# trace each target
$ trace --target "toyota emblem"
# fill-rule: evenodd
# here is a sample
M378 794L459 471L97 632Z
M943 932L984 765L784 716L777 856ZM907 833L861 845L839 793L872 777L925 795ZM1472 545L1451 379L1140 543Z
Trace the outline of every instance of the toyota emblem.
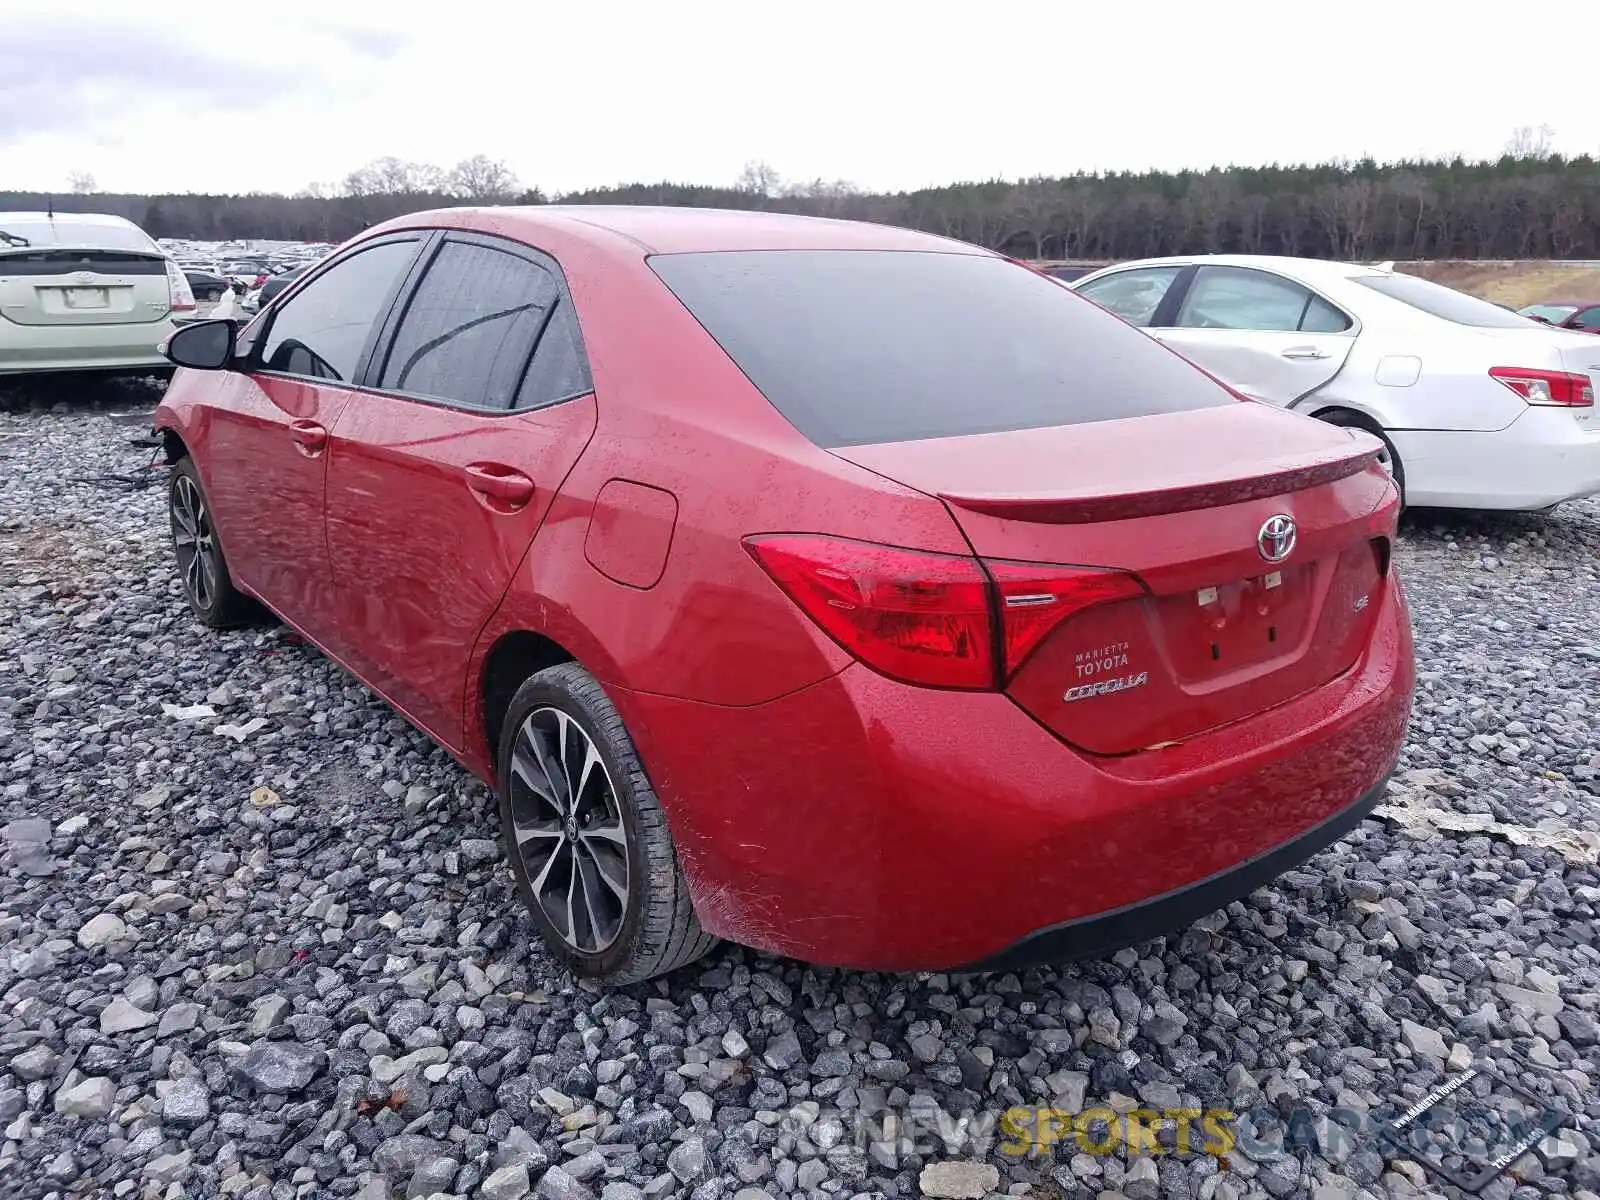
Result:
M1288 515L1281 514L1270 517L1260 528L1257 539L1258 550L1264 560L1271 563L1282 562L1291 554L1296 545L1297 529L1295 521Z

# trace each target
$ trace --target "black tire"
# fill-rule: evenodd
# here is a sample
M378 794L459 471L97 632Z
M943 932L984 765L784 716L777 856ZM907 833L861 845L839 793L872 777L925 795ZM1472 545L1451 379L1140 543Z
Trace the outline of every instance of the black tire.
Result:
M1336 410L1318 415L1320 419L1335 426L1361 429L1379 439L1384 444L1385 464L1394 479L1400 493L1402 509L1405 504L1406 488L1404 466L1393 444L1381 427L1365 416L1345 410Z
M176 564L188 604L201 623L213 629L227 629L250 622L260 613L256 604L233 586L222 545L211 523L209 505L191 457L183 457L172 469L168 489L170 530Z
M705 955L718 941L700 928L665 817L619 714L594 678L574 662L538 671L521 685L511 702L500 730L498 773L502 845L519 893L553 958L579 976L617 987L673 971ZM594 747L603 776L581 775L587 747ZM577 908L577 881L591 885L585 895L601 902ZM617 868L625 863L622 896L614 886ZM558 763L560 738L566 738L568 763ZM606 833L620 827L622 848ZM563 786L568 797L576 790L577 804L561 798ZM565 785L550 773L561 765ZM542 901L535 881L542 881L546 899ZM570 784L573 771L579 772L579 787ZM564 915L561 895L566 880Z

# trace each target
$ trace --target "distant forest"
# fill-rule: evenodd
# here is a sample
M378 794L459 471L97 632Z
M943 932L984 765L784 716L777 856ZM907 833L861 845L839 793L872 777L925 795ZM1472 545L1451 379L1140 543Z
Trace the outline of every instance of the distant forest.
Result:
M871 193L843 181L787 181L765 163L752 162L732 186L643 183L550 196L519 182L505 166L480 154L447 170L387 157L352 172L340 185L313 187L295 195L131 195L98 191L91 178L79 175L65 195L0 190L0 209L108 212L127 216L155 236L209 240L264 239L339 242L371 224L414 210L460 204L659 204L769 210L851 218L922 229L1031 259L1100 261L1193 252L1248 252L1359 260L1479 258L1600 258L1600 162L1590 156L1565 158L1549 150L1549 131L1518 130L1496 161L1337 162L1318 165L1219 168L1206 171L1119 173L966 183L899 193Z

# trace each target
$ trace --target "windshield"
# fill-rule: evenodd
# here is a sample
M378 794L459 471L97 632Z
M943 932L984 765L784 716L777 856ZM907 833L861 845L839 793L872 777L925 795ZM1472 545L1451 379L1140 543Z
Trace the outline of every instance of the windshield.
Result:
M1389 275L1353 276L1352 281L1430 315L1459 325L1482 328L1526 328L1531 320L1495 304L1415 276L1397 273Z
M993 256L933 252L780 250L655 255L650 266L767 399L812 442L828 448L1066 425L1231 404L1238 401L1208 376L1121 319L1041 274Z

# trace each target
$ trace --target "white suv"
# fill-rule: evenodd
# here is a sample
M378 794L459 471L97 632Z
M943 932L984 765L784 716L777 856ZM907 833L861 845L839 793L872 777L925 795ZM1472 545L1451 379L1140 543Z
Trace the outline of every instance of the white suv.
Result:
M195 301L187 280L175 262L139 227L121 217L90 214L0 212L0 375L85 370L115 371L171 368L158 348L175 329L175 321L194 314Z

